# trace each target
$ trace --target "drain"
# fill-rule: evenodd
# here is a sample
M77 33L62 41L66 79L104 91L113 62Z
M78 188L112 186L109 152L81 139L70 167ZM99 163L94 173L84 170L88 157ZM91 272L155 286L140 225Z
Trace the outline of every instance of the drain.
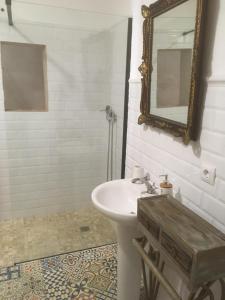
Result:
M90 231L90 227L88 226L81 226L80 228L80 232L86 232Z

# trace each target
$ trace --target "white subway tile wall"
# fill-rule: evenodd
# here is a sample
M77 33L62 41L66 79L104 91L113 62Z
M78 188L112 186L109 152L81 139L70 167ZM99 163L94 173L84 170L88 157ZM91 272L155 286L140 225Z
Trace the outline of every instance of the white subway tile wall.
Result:
M121 74L115 69L108 70L109 63L114 66L112 59L118 58L123 61L123 50L115 52L123 45L117 43L126 40L126 35L122 37L120 25L112 29L112 33L77 30L38 24L17 23L15 27L9 27L7 23L2 23L0 29L0 40L41 44L45 44L47 49L49 112L4 112L4 105L1 67L0 71L0 219L45 214L85 207L90 203L92 189L98 184L106 180L106 155L108 127L104 116L100 109L102 109L117 97L115 85L113 90L109 89L108 77L113 77L120 85L120 77L126 76L124 66L121 67ZM123 35L127 25L126 21L122 26ZM109 52L113 44L114 53ZM123 98L120 104L123 110ZM121 134L117 131L119 138ZM121 91L123 87L121 83Z
M203 50L206 55L205 64L205 77L210 77L207 85L206 96L203 114L203 120L201 136L199 141L186 146L180 141L172 136L160 130L138 125L137 122L140 111L141 88L140 75L138 68L141 63L142 51L142 29L143 19L141 15L141 4L149 5L156 0L133 0L133 27L132 50L130 90L128 119L128 141L126 167L126 177L131 176L132 167L137 164L143 166L151 175L153 181L159 184L159 174L168 173L170 178L174 185L174 191L177 199L225 233L225 149L224 145L225 135L225 124L224 120L225 110L225 75L224 71L225 59L223 54L225 51L224 35L225 21L225 1L220 1L220 7L218 8L213 1L210 1L208 9L208 20L206 40L206 45ZM209 185L201 180L201 166L205 161L216 168L216 181L214 186ZM172 279L171 284L179 291L183 299L187 299L187 290L178 273L167 267L165 271L169 273L167 278ZM220 290L219 285L215 285L215 299L219 299ZM159 295L159 300L168 300L171 298L167 294Z
M126 169L126 176L130 177L133 166L138 164L143 166L150 174L154 182L159 183L159 175L168 173L171 181L174 185L174 191L177 198L200 215L217 227L225 232L225 130L224 119L225 103L224 99L225 91L225 81L218 86L209 80L204 110L201 137L199 142L192 142L187 147L178 139L160 130L138 125L137 122L140 110L139 105L141 93L141 84L139 80L130 82L129 112L128 125L128 139ZM208 162L217 169L217 175L215 185L209 185L201 180L201 166L203 162Z
M142 43L143 35L142 30L143 18L141 15L141 4L148 5L155 2L155 0L151 0L147 3L143 0L132 0L133 10L133 27L132 50L131 70L128 127L128 145L127 150L126 173L127 177L131 175L132 167L137 164L143 165L146 170L150 172L153 180L159 184L159 174L168 173L174 185L174 190L176 197L189 207L195 211L224 232L225 232L225 142L225 124L224 120L225 114L225 81L224 66L225 60L223 55L225 44L223 39L225 22L224 13L225 2L221 2L221 6L217 15L215 12L217 8L210 2L207 14L208 14L207 31L211 38L206 38L206 44L204 49L205 57L204 76L208 78L207 86L203 115L201 135L199 141L186 146L178 139L160 130L136 124L140 111L141 88L140 75L138 71L138 67L141 63L142 51ZM201 167L205 161L216 168L216 180L215 185L209 185L201 180Z

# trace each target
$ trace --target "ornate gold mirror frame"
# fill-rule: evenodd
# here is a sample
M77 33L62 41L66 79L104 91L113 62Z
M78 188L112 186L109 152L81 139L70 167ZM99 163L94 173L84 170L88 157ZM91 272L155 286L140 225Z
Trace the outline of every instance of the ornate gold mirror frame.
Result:
M171 133L177 137L182 137L184 143L188 144L190 140L196 140L198 137L198 132L200 113L201 102L200 99L201 63L203 40L203 34L205 15L207 0L197 0L197 9L195 27L195 32L192 63L191 86L189 97L189 105L188 110L187 125L175 121L151 114L150 109L151 74L153 70L152 65L153 28L154 18L189 0L159 0L148 7L144 5L142 7L142 14L144 18L143 29L143 54L142 59L143 61L139 69L142 76L142 88L140 109L141 113L138 120L138 124L145 124L157 127Z

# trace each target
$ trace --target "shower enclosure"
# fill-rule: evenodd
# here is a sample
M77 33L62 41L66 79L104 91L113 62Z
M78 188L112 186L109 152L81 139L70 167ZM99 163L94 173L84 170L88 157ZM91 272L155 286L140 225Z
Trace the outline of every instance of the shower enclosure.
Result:
M47 89L47 105L43 111L16 108L6 112L6 86L3 81L10 80L11 86L15 87L18 78L22 77L19 67L14 66L14 71L8 74L5 80L2 65L6 63L1 52L0 85L0 223L6 220L23 220L32 216L44 216L67 211L77 211L88 208L91 204L90 195L93 188L97 185L109 179L121 178L125 149L123 143L126 133L126 110L127 106L125 94L129 68L127 57L129 50L128 36L130 20L126 17L107 15L31 3L24 1L12 1L12 18L13 26L8 24L8 16L5 1L0 1L0 42L10 42L11 46L22 43L28 45L44 45L46 50L46 72L44 78ZM112 122L106 118L107 107L111 108L114 117ZM19 93L25 93L29 87L21 85L17 86ZM32 88L27 99L32 101ZM18 107L21 99L18 99Z

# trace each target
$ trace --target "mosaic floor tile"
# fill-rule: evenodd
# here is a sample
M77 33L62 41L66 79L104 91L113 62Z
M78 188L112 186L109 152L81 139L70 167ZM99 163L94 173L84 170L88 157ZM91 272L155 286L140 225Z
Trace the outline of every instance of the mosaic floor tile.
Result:
M92 206L78 211L61 213L40 217L33 217L4 221L0 222L0 232L1 248L0 267L7 267L20 262L37 259L50 256L82 249L94 247L115 242L116 240L114 231L109 221L96 210Z
M8 267L0 269L0 282L19 278L20 274L20 270L19 266L11 266L13 267Z
M113 244L104 246L83 250L42 259L18 264L13 269L5 268L0 269L0 274L4 280L0 281L0 300L89 300L116 300L117 256L117 248L116 244ZM15 277L11 274L17 274Z

